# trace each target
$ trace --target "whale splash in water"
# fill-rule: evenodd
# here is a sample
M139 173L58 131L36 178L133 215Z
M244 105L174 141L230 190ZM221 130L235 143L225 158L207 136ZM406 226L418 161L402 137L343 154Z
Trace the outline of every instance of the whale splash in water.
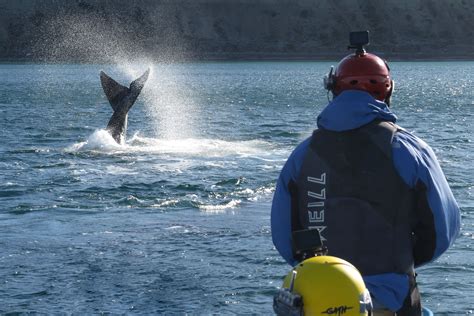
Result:
M100 78L103 89L114 112L108 123L106 129L112 136L118 144L124 144L125 140L127 126L128 114L129 111L135 102L144 86L149 76L150 69L146 69L148 70L140 77L132 82L129 87L122 86L102 71L100 73Z

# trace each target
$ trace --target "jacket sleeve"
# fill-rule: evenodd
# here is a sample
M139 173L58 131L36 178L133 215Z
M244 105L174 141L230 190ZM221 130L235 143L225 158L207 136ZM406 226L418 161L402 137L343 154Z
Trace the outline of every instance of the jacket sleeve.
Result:
M413 233L415 242L413 251L416 267L435 260L452 245L459 233L460 227L460 211L437 159L432 149L423 141L405 130L401 130L395 135L392 145L393 159L395 167L404 181L416 191L416 216L417 220L415 224Z
M273 242L276 248L287 263L293 266L298 263L296 259L293 256L291 233L291 199L292 199L289 188L289 183L296 180L300 170L304 156L308 148L311 138L308 138L295 149L286 162L281 172L277 182L275 193L273 199L271 211L271 229Z

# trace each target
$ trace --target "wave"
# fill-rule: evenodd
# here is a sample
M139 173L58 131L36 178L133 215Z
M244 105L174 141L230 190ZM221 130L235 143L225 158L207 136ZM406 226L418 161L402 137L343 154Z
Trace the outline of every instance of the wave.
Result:
M242 201L240 200L234 199L225 204L213 205L200 205L199 208L201 211L209 213L219 213L223 212L227 209L233 209L237 207Z

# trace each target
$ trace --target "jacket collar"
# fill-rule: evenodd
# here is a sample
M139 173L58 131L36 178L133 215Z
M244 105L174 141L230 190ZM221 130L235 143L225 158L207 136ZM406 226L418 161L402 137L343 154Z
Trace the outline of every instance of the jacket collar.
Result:
M318 128L334 131L345 131L358 128L371 122L376 119L384 121L396 122L397 118L385 103L375 99L368 93L364 91L354 90L348 90L343 92L331 101L323 110L317 118L317 122Z

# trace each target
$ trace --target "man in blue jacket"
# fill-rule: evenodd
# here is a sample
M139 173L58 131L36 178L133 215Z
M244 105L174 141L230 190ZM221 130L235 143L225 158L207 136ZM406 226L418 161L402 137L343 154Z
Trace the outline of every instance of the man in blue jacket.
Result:
M460 223L459 209L434 153L425 142L395 124L396 116L390 111L389 106L394 83L391 79L388 66L383 59L365 52L362 45L355 53L344 58L338 65L334 73L330 72L325 81L326 88L335 96L317 118L318 129L295 149L284 166L278 181L273 201L271 215L272 238L277 250L292 267L302 260L294 249L292 233L304 229L318 229L330 255L342 258L354 264L360 271L376 305L401 315L421 315L420 298L415 279L415 268L433 261L449 248L459 233Z

